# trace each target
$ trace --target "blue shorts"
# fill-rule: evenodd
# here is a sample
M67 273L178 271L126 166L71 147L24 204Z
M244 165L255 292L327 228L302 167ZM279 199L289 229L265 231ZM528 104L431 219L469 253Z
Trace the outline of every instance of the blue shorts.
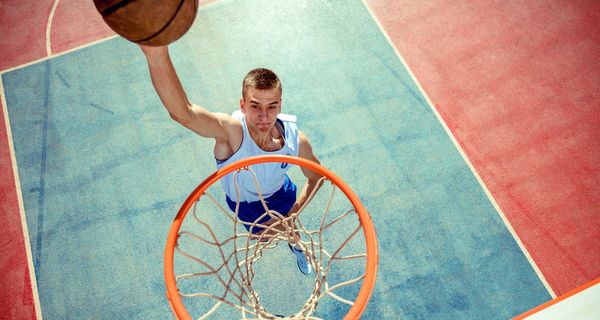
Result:
M287 216L290 210L296 201L296 186L286 174L285 180L281 188L273 194L267 198L265 198L265 201L269 210L274 210L280 213L284 216ZM249 223L264 223L272 218L268 215L257 221L265 212L264 208L260 200L259 201L249 202L240 201L240 205L238 213L238 218L243 221ZM236 203L226 196L226 200L229 207L235 213ZM253 229L253 233L257 233L265 229L256 226ZM250 225L244 225L249 232Z

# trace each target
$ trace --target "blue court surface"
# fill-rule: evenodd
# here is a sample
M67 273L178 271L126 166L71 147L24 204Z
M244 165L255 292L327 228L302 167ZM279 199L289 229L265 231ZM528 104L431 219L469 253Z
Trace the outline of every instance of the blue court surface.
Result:
M238 108L242 77L253 67L267 67L278 73L283 83L283 112L297 115L299 128L307 134L321 163L343 178L360 197L372 216L379 241L379 270L376 286L362 319L507 319L549 300L550 296L401 61L361 1L264 1L221 1L202 8L191 31L171 47L171 55L190 100L212 111L230 113ZM215 169L211 140L201 138L171 120L152 88L145 60L138 47L118 37L104 42L3 74L2 75L42 312L44 319L165 319L173 317L165 297L162 261L166 236L176 212L189 193ZM330 308L321 317L337 320L343 316L344 308ZM286 305L293 296L282 296L281 305Z

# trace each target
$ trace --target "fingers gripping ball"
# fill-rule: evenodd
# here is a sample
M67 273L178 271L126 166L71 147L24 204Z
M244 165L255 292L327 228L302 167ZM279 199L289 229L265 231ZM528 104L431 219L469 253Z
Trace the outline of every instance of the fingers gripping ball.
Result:
M185 34L191 26L195 18L198 7L198 0L94 0L94 4L110 28L118 34L126 39L139 44L154 46L160 46L170 44Z

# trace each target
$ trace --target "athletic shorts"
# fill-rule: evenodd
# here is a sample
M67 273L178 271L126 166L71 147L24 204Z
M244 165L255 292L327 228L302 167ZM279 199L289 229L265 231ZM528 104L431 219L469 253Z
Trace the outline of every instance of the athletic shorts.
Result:
M296 186L286 174L285 180L281 188L269 197L264 199L269 210L274 210L280 213L284 216L287 216L290 210L296 201ZM238 213L238 218L243 221L249 223L263 223L271 219L271 217L267 215L263 219L257 220L266 212L260 200L259 201L249 202L245 202L241 201ZM226 200L229 207L235 213L236 202L231 200L227 195ZM255 234L265 229L256 226L252 229ZM243 224L249 232L250 229L250 225Z

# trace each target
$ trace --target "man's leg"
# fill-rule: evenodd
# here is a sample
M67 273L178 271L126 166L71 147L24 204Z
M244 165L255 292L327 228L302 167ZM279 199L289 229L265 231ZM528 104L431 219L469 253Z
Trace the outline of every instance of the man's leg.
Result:
M296 186L286 175L286 179L282 187L272 195L265 199L269 210L277 211L282 214L282 218L278 217L274 217L261 221L257 221L264 213L264 207L260 201L252 202L243 202L239 203L238 218L248 224L244 224L247 230L252 232L251 238L260 241L267 241L274 236L282 233L288 237L288 242L290 249L296 256L298 267L303 274L308 275L313 274L313 268L309 261L301 244L301 237L296 227L294 219L285 219L296 202ZM227 202L231 210L235 213L236 203L227 197ZM259 227L250 225L258 223L269 227L267 228Z

